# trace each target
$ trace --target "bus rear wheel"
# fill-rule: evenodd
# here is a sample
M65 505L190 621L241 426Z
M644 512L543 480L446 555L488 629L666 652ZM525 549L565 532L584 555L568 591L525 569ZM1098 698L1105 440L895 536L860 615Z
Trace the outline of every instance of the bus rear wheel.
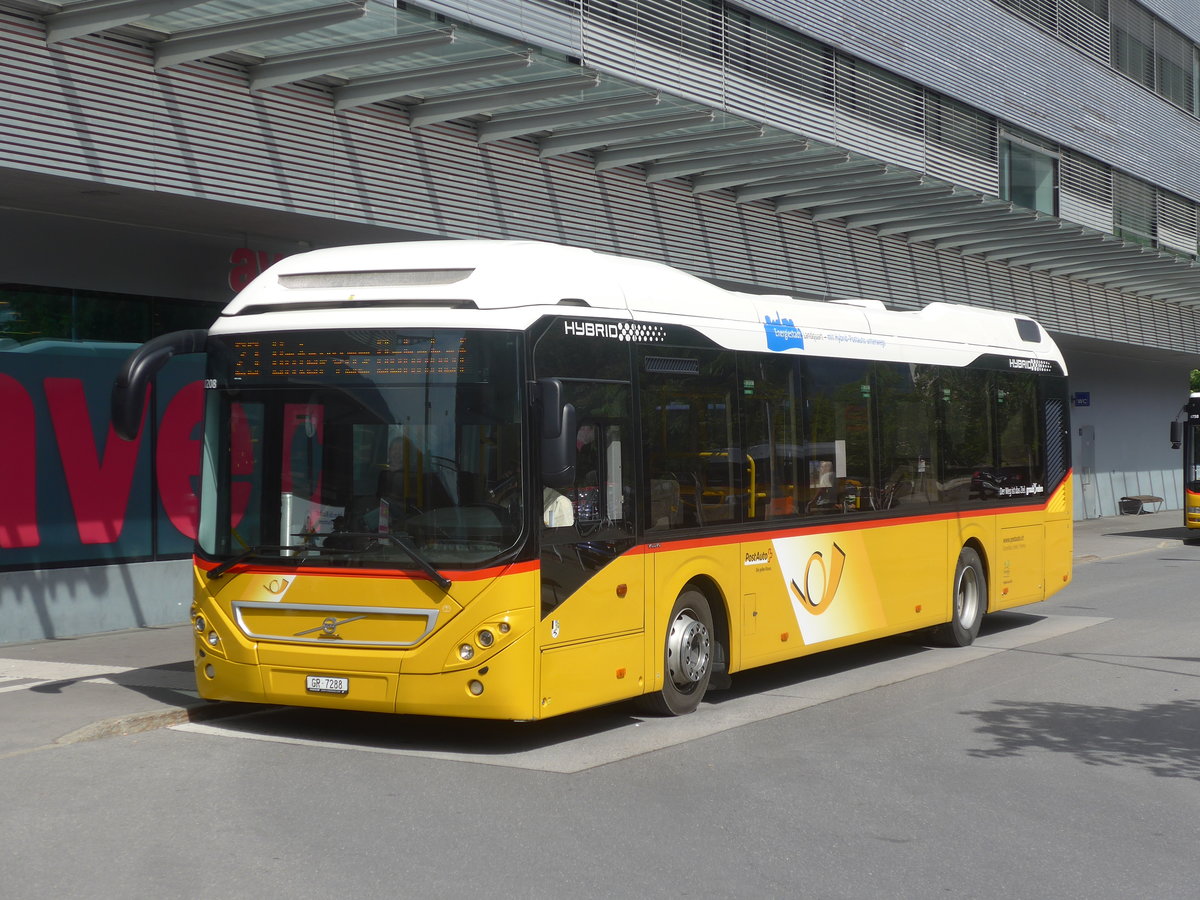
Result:
M712 675L715 645L712 615L707 599L701 591L688 587L677 598L669 617L663 649L664 679L662 690L639 698L641 707L652 714L678 716L692 712L697 708L705 693Z
M952 586L952 617L950 621L934 628L931 633L937 642L946 646L964 647L972 644L979 632L983 617L987 610L988 594L986 575L981 558L974 548L965 545L959 554Z

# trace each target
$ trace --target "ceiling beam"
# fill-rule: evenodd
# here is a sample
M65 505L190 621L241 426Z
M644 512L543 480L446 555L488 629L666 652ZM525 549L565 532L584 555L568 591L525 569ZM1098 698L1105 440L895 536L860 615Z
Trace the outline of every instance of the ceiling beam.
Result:
M662 103L659 95L635 94L574 103L564 107L544 108L498 115L478 126L478 143L483 144L519 136L528 135L561 127L655 107Z
M93 2L75 3L45 17L47 43L51 44L117 27L201 4L204 0L106 0L93 0Z
M422 93L431 90L468 84L480 79L529 67L533 61L529 54L507 55L495 56L418 69L387 75L352 80L347 84L334 90L334 108L338 111Z
M847 180L833 180L815 184L805 192L788 195L789 206L787 211L802 209L808 209L828 203L851 202L882 196L888 190L910 185L914 183L911 175L892 174L878 176L866 181L858 182Z
M604 126L590 126L550 135L539 142L539 158L544 159L585 150L590 150L630 140L637 140L692 126L708 123L714 120L715 112L705 110L696 110Z
M858 179L869 178L885 171L877 165L858 162L848 163L842 162L831 165L826 163L813 164L810 175L761 184L750 184L736 190L735 196L738 203L767 199L773 199L776 211L781 212L805 208L805 192L834 185L861 183Z
M446 31L429 31L381 40L330 46L315 50L273 57L261 63L248 67L250 91L258 91L331 73L343 68L386 61L402 57L407 53L422 51L454 42L455 37L453 28Z
M897 196L893 205L878 204L878 211L871 211L865 204L861 213L835 215L831 212L822 214L821 218L843 218L848 228L855 229L875 226L900 219L911 220L915 218L924 218L933 213L970 206L976 206L982 203L982 196L969 194L960 194L957 189L933 192L926 189L908 196Z
M745 123L708 130L700 133L667 137L629 144L621 147L595 152L595 171L604 171L654 160L688 157L692 154L726 149L730 144L759 140L764 134L764 127Z
M1120 241L1103 241L1094 236L1080 235L1049 241L1032 246L1026 245L1019 248L998 249L980 254L991 260L1001 260L1011 265L1036 269L1062 261L1064 254L1069 254L1075 259L1110 256L1123 246Z
M175 33L154 45L155 62L153 67L158 70L240 49L259 42L284 38L362 17L365 13L361 0L353 2L244 20Z
M1088 280L1096 280L1101 277L1118 276L1129 273L1150 279L1154 276L1153 262L1148 258L1139 260L1135 255L1126 256L1123 260L1124 253L1109 261L1095 262L1072 262L1065 260L1058 266L1042 270L1055 277L1078 277Z
M437 124L468 116L482 114L542 100L574 97L600 83L600 76L594 73L580 73L497 87L491 87L424 101L410 107L410 126L416 128Z
M799 149L788 159L770 164L738 166L697 175L691 179L693 193L703 193L737 186L769 181L783 181L810 171L816 165L827 165L832 161L841 161L845 159L845 151L832 151L826 148Z
M1200 290L1200 269L1194 266L1186 266L1180 265L1178 271L1172 272L1157 272L1149 271L1131 276L1115 277L1111 278L1107 277L1100 279L1105 286L1115 289L1124 289L1139 286L1173 286L1178 284L1182 287L1188 287L1193 280Z
M1048 218L1040 222L1022 218L1009 218L1001 215L996 221L980 220L972 227L936 226L907 233L908 239L932 242L937 249L959 249L963 252L975 254L985 247L1006 245L1015 239L1021 242L1054 234L1063 223Z
M1152 296L1156 299L1179 306L1190 308L1200 305L1200 281L1194 286L1187 286L1157 290Z
M948 185L931 186L923 179L911 179L890 187L874 185L873 179L868 185L875 189L864 197L849 201L822 204L811 202L811 198L800 194L795 199L802 202L809 201L806 208L813 209L812 220L819 221L844 218L860 213L868 213L910 206L910 200L935 201L951 195L953 188Z
M910 242L914 242L913 234L940 228L954 228L966 224L986 227L1006 221L1011 208L1009 204L984 198L979 208L954 209L919 219L898 221L890 224L880 224L876 230L880 236L903 235Z
M741 149L718 145L718 152L696 153L679 158L669 158L659 162L653 162L646 166L646 179L649 184L700 173L763 162L773 162L801 152L807 148L807 142L801 139L769 139L758 143L754 147Z

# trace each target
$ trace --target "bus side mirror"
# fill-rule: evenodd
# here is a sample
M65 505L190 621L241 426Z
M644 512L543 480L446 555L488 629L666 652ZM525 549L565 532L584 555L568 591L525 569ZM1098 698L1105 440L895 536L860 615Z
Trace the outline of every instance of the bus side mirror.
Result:
M137 435L142 417L147 387L151 380L175 354L205 353L208 332L204 329L193 329L165 334L146 342L128 357L114 380L112 388L110 416L115 433L124 440L133 440Z
M1182 431L1183 433L1182 423L1176 420L1170 423L1170 438L1172 449L1180 449L1182 441Z
M575 479L576 449L576 411L572 404L563 402L563 383L557 379L544 379L538 382L541 402L541 446L542 480L544 485L555 488L571 486Z

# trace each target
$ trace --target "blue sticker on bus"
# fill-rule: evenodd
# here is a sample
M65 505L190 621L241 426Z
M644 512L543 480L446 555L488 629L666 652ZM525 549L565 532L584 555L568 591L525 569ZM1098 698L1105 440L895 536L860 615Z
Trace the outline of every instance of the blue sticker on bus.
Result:
M763 318L768 350L777 351L782 351L790 349L804 349L804 336L802 331L794 325L793 321L784 317L773 318L768 315Z

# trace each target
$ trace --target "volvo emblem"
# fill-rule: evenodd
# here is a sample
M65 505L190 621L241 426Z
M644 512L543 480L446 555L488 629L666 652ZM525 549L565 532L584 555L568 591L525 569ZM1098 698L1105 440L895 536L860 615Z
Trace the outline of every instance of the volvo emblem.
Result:
M319 626L298 632L293 635L299 637L315 633L320 631L319 637L323 639L338 639L337 629L341 626L351 622L366 618L365 614L338 620L340 619L332 616L326 617Z

